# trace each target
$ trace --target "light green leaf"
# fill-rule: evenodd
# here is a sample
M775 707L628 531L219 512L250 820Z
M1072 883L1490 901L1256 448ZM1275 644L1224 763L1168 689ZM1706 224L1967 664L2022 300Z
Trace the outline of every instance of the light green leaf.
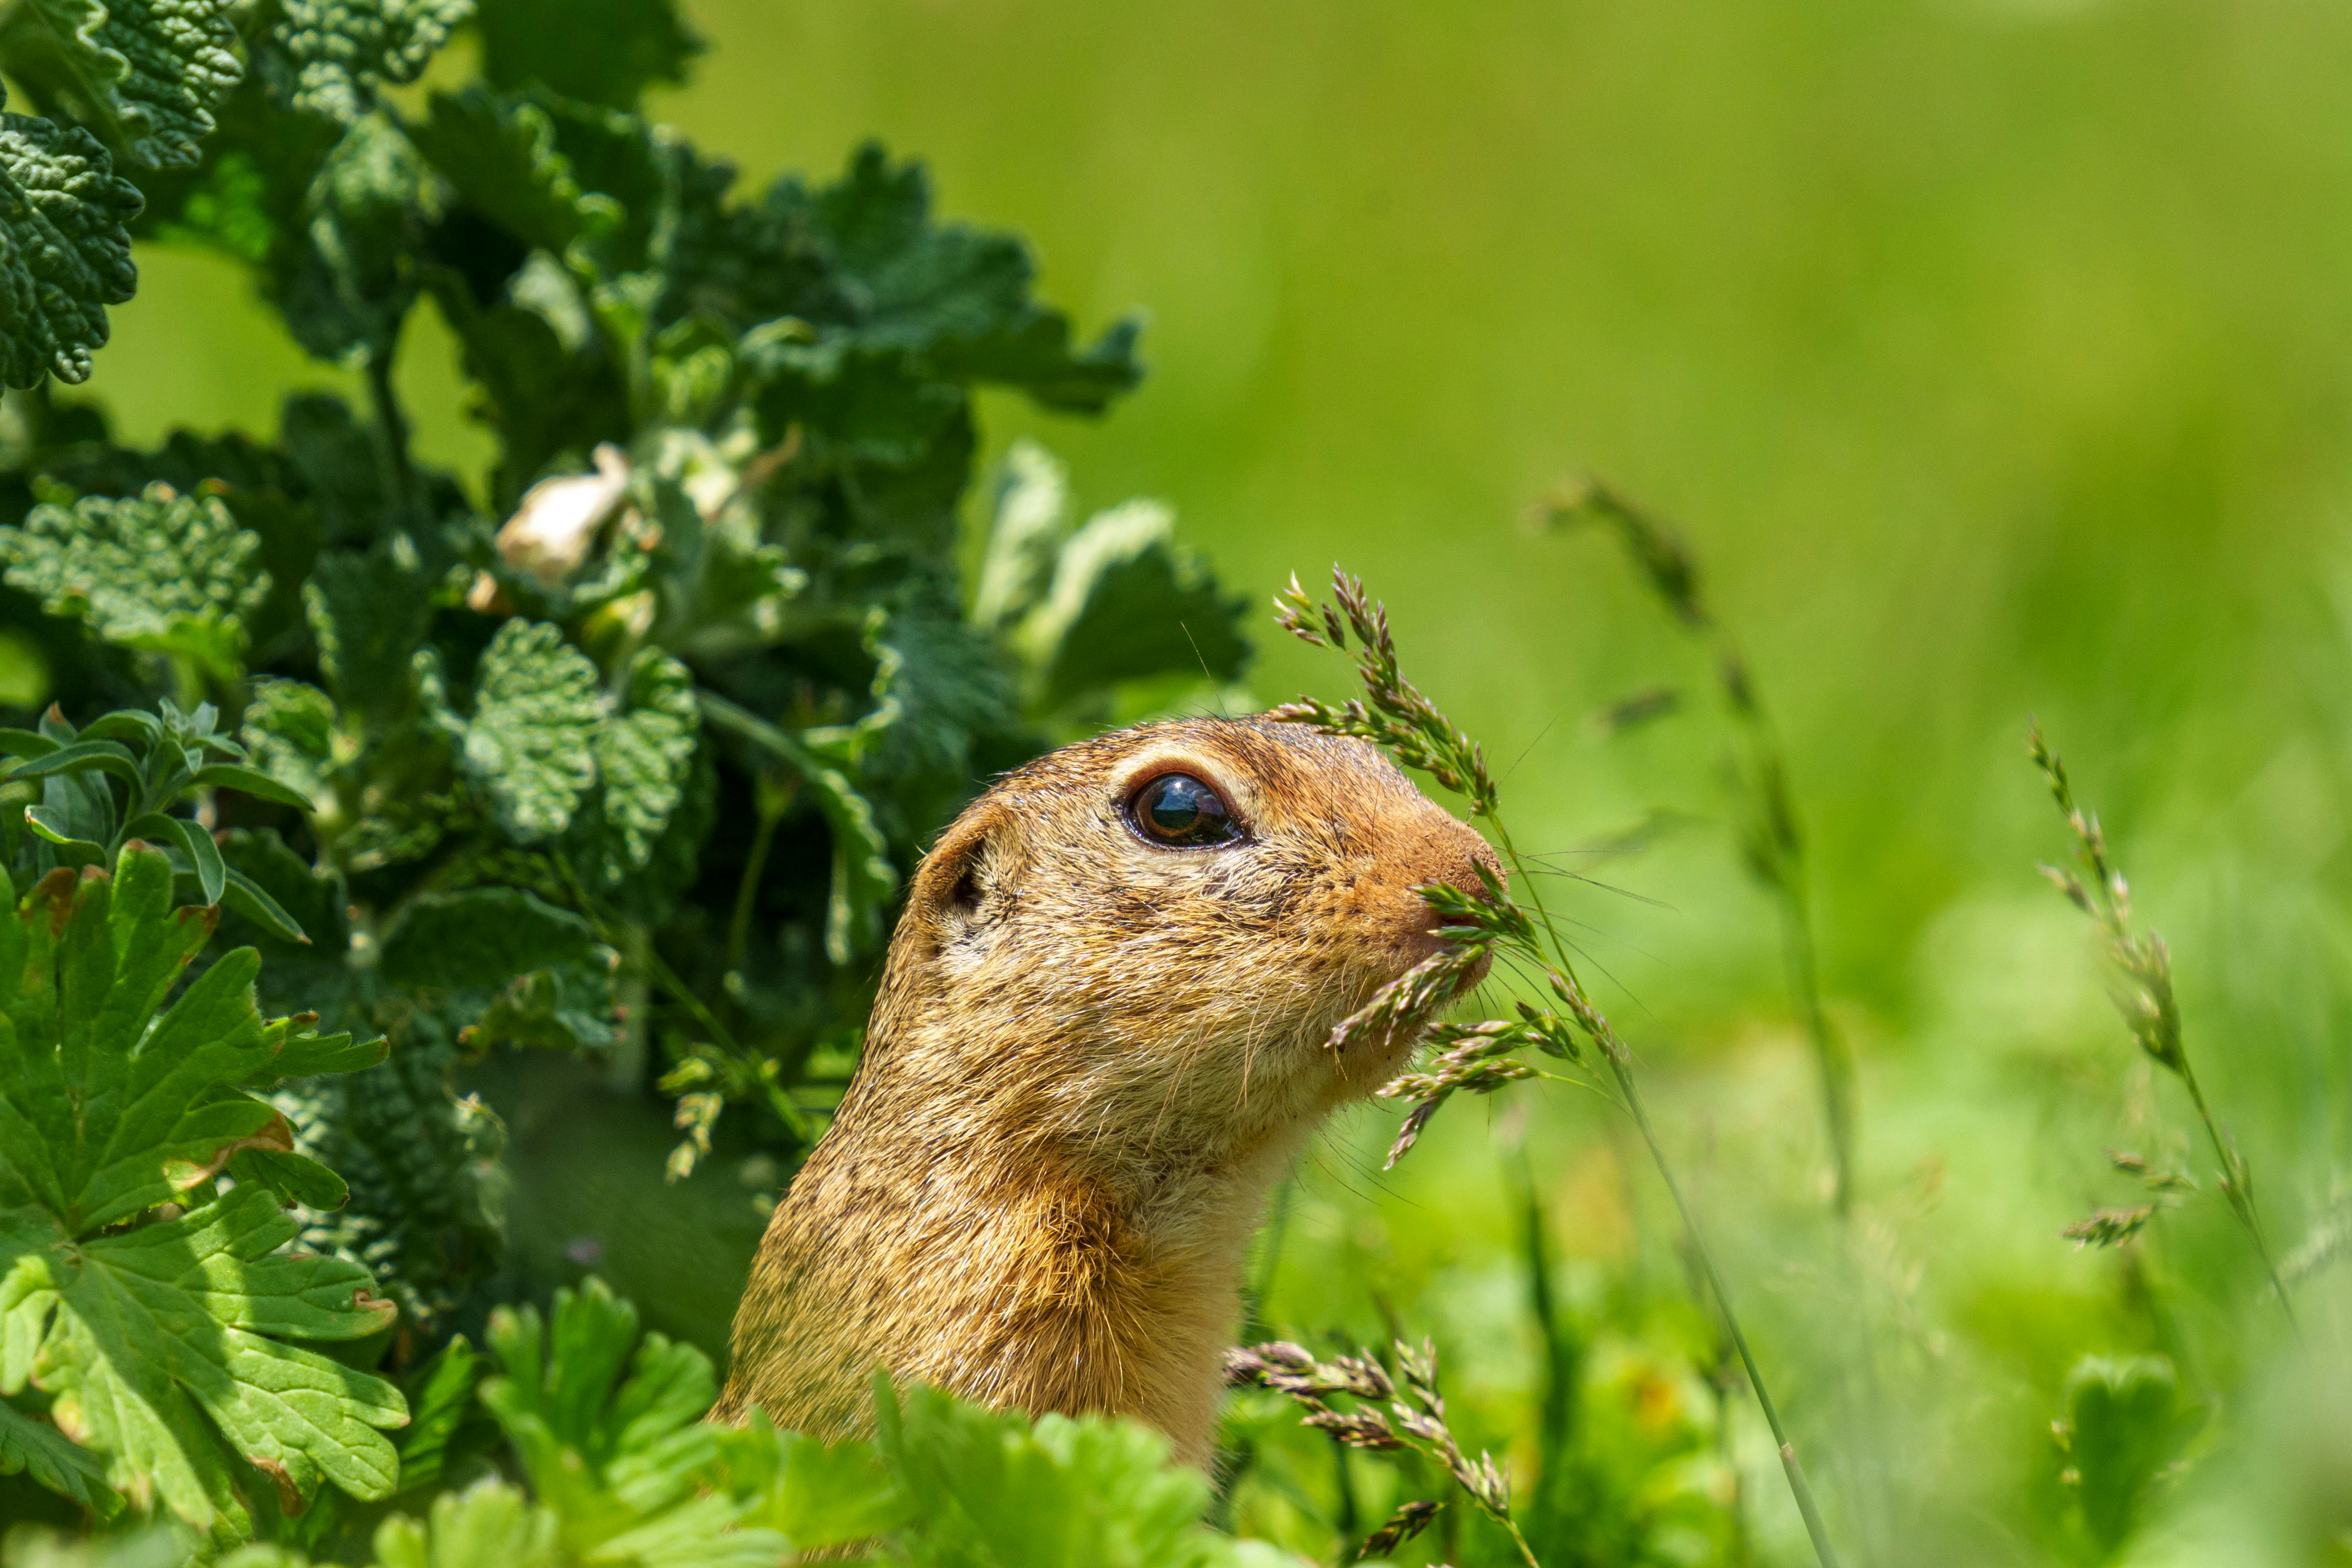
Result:
M414 81L456 27L473 15L474 0L283 0L281 16L272 38L295 68L295 107L343 121L355 120L371 107L376 86Z
M19 528L0 529L0 553L8 584L40 597L46 613L84 616L99 637L119 645L187 658L220 681L232 681L240 673L247 638L244 618L267 597L270 578L252 564L262 542L238 526L218 498L184 496L157 482L135 499L82 498L69 509L49 504L34 507Z
M1067 468L1037 443L1024 438L1015 442L1006 455L997 483L989 534L971 610L971 621L982 628L994 630L1011 626L1037 604L1051 584L1060 544L1067 531Z
M213 910L170 908L172 868L159 850L126 849L110 879L52 873L0 927L0 1395L39 1387L61 1432L105 1458L109 1482L143 1506L158 1501L199 1530L239 1514L220 1443L271 1477L293 1506L329 1479L358 1497L385 1496L394 1482L393 1449L380 1431L405 1419L391 1384L283 1340L349 1340L378 1331L393 1316L358 1265L285 1251L298 1231L267 1183L247 1182L179 1215L119 1230L118 1224L200 1186L243 1151L289 1152L291 1131L278 1110L237 1087L278 1056L289 1026L263 1025L252 994L257 960L250 948L223 955L156 1016L188 961L211 935Z
M214 130L213 108L242 78L236 27L222 0L23 0L0 33L0 51L11 73L33 88L37 96L57 100L79 121L99 127L135 161L154 167L193 167L199 160L198 143Z
M48 373L69 384L88 379L92 351L107 342L110 329L103 307L130 300L138 282L126 226L144 204L137 187L114 175L105 149L89 132L14 113L0 115L0 384L30 389Z
M244 713L240 737L257 770L304 797L307 803L326 798L328 775L334 766L337 711L333 700L317 688L287 679L257 681Z
M1225 596L1203 563L1173 542L1174 514L1160 503L1138 500L1097 515L1073 535L1061 551L1048 596L1014 632L1013 644L1037 671L1043 700L1051 707L1124 680L1195 671L1213 682L1233 680L1246 665L1250 650L1237 626L1246 605Z
M670 0L499 0L483 10L479 19L484 74L497 86L509 89L539 86L572 100L633 110L644 88L653 82L683 85L688 63L705 47Z
M556 1516L549 1509L533 1505L520 1490L502 1481L487 1479L461 1493L445 1494L433 1500L429 1526L398 1515L380 1525L374 1540L377 1568L554 1568L560 1561Z
M306 612L320 649L320 665L328 685L341 703L366 719L379 721L399 710L411 695L414 655L425 639L432 614L429 584L408 551L406 560L398 541L367 551L325 551L318 558L303 591Z
M488 1339L502 1373L481 1385L480 1398L503 1427L541 1500L554 1510L566 1552L588 1561L673 1568L763 1568L782 1557L788 1543L772 1529L734 1527L755 1502L707 1490L703 1483L719 1454L719 1430L701 1420L718 1392L714 1368L702 1352L651 1332L639 1341L636 1311L592 1278L580 1290L558 1289L549 1322L530 1306L494 1312Z
M763 1412L754 1411L747 1426L721 1433L720 1475L727 1491L758 1500L743 1521L776 1529L789 1540L796 1552L807 1552L883 1535L907 1521L907 1496L870 1442L850 1441L829 1445L802 1434L773 1429Z

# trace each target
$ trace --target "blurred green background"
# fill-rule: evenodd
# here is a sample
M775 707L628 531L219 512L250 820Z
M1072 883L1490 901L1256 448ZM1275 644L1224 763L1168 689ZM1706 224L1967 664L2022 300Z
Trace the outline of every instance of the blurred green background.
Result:
M1091 327L1144 310L1150 381L1099 426L989 404L991 448L1030 434L1066 457L1084 500L1164 497L1228 583L1257 598L1343 562L1391 605L1410 672L1508 768L1505 804L1522 842L1549 852L1592 847L1661 807L1686 825L1647 855L1614 860L1561 891L1637 1052L1842 1533L1866 1562L2089 1561L2052 1429L2080 1356L2159 1352L2174 1359L2195 1433L2126 1552L2153 1562L2344 1557L2346 1269L2303 1284L2304 1348L2287 1337L2210 1184L2127 1253L2075 1252L2057 1231L2096 1206L2139 1201L2103 1147L2194 1162L2175 1087L2153 1081L2106 1006L2085 927L2032 873L2065 846L2021 744L2036 712L2108 821L2146 916L2173 941L2192 1052L2257 1173L2279 1251L2326 1219L2352 1161L2345 831L2352 726L2352 13L2294 0L1754 0L1087 5L1036 0L706 0L688 7L713 45L692 86L653 107L756 182L784 167L830 172L868 134L929 161L945 211L1029 237L1050 297ZM1736 1397L1722 1463L1706 1346L1664 1200L1624 1132L1589 1096L1528 1091L1450 1106L1412 1163L1381 1175L1392 1112L1358 1112L1309 1159L1260 1269L1268 1323L1296 1332L1434 1332L1481 1440L1525 1447L1547 1351L1526 1303L1530 1233L1561 1292L1596 1475L1628 1542L1586 1561L1794 1560L1804 1549L1760 1426ZM1730 847L1709 672L1601 538L1536 538L1521 510L1565 474L1591 468L1658 509L1691 542L1783 733L1806 826L1831 1011L1862 1058L1863 1206L1849 1235L1828 1219L1810 1058L1790 1019L1771 914ZM90 388L142 443L185 413L266 431L287 388L335 378L277 332L228 262L152 248ZM464 417L446 336L414 331L400 374L426 456L478 471L488 443ZM1235 1506L1277 1536L1332 1502L1339 1477L1275 1470ZM519 1126L518 1143L635 1190L661 1147L585 1150ZM1253 688L1267 702L1344 673L1268 628ZM1591 715L1662 680L1688 690L1684 713L1612 739ZM731 1217L708 1233L706 1328L721 1315L752 1226ZM1753 1538L1744 1549L1718 1523L1736 1487Z

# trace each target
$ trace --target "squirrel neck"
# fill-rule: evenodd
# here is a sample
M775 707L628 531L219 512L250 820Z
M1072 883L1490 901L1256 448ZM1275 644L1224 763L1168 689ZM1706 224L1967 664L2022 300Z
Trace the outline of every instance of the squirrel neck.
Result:
M1175 1134L1184 1117L1152 1118L1130 1104L1123 1131L1116 1106L1055 1099L1052 1078L997 1071L934 1037L914 1051L884 1036L875 1039L836 1119L780 1205L739 1321L736 1363L752 1376L729 1391L723 1415L757 1403L781 1423L829 1435L863 1430L871 1417L866 1385L876 1366L1000 1407L1132 1415L1167 1432L1181 1460L1205 1465L1213 1451L1223 1351L1234 1341L1246 1249L1268 1195L1312 1122L1286 1116L1207 1145Z

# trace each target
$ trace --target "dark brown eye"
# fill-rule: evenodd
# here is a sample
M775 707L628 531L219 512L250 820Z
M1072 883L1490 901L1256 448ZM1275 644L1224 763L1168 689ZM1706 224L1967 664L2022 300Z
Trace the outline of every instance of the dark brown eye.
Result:
M1127 813L1131 824L1149 843L1177 847L1206 847L1230 843L1243 837L1225 800L1212 786L1188 774L1168 773L1150 781L1129 801Z

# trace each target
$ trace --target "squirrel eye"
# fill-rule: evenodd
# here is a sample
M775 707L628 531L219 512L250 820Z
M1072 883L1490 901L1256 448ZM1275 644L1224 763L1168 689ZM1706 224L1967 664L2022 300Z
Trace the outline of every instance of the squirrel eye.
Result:
M1167 847L1206 847L1233 842L1243 837L1226 802L1213 788L1193 776L1169 773L1148 782L1129 802L1126 814L1133 826L1148 842Z

